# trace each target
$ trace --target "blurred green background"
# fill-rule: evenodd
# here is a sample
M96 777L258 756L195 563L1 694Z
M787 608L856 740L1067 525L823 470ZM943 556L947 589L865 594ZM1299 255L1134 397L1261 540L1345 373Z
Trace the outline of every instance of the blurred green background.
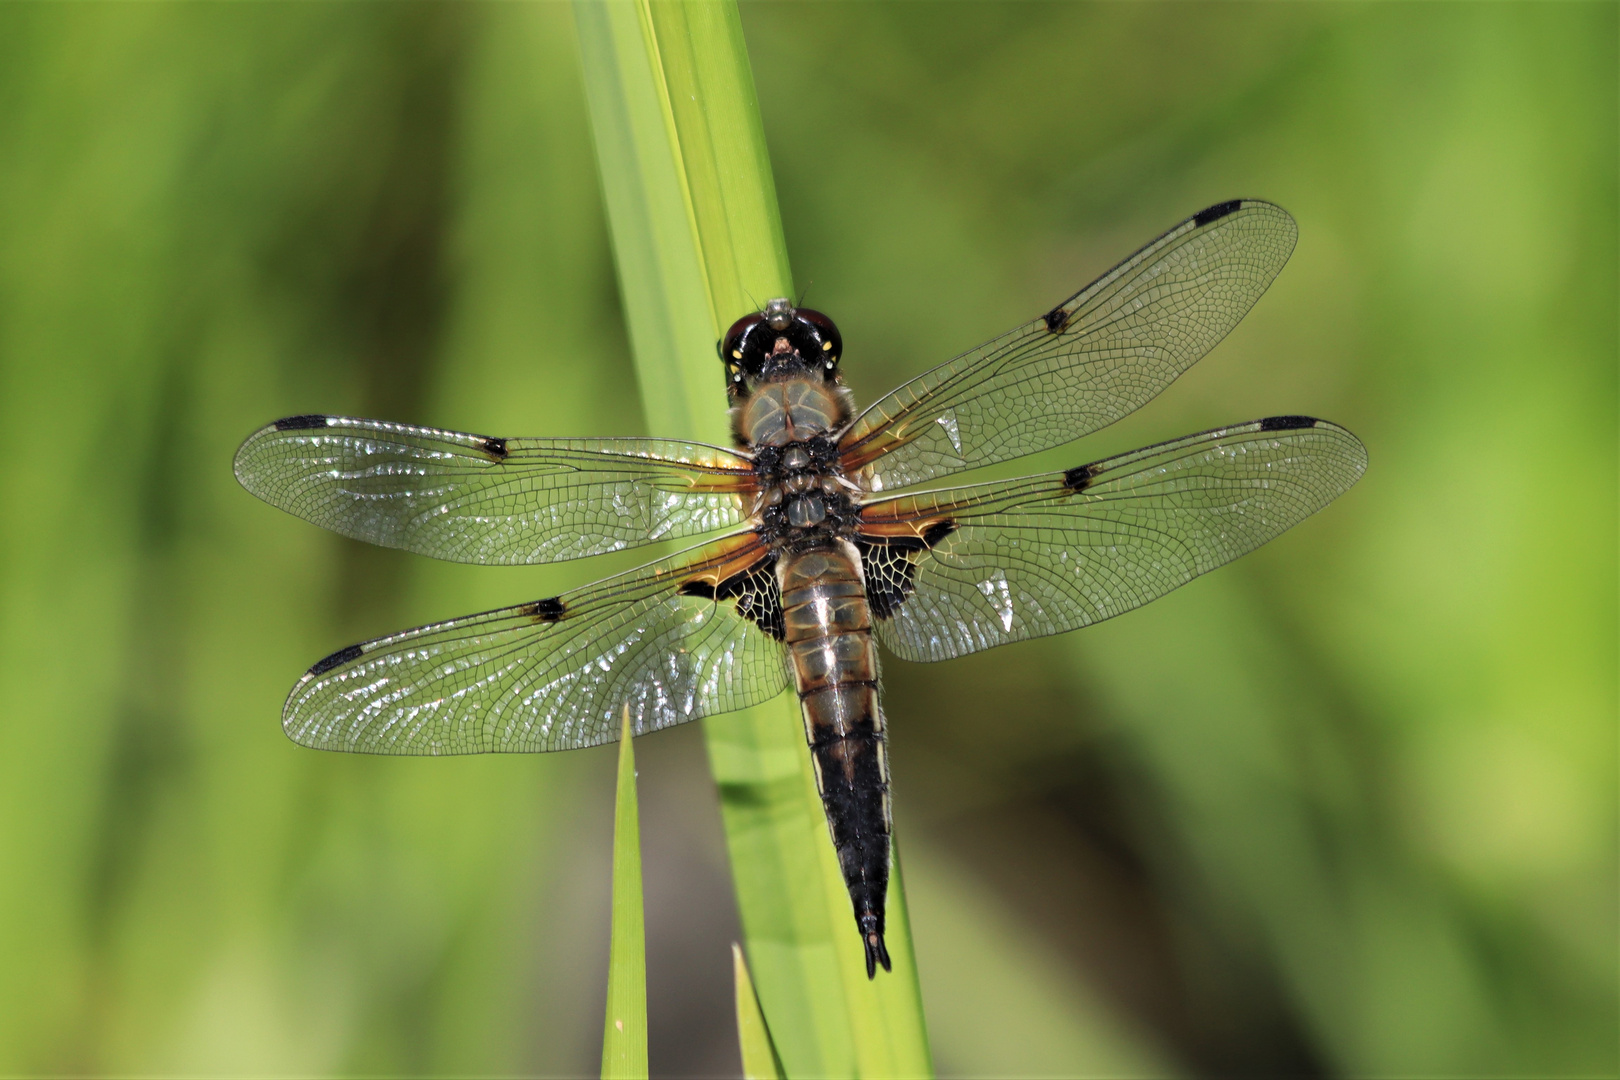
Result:
M898 819L932 1040L941 1072L994 1075L1612 1075L1616 1067L1617 8L1611 4L745 6L743 10L798 286L841 323L850 381L863 400L1047 307L1197 208L1238 195L1281 202L1301 223L1295 258L1232 338L1148 408L1087 442L1022 464L1048 469L1221 423L1280 413L1321 414L1360 434L1373 464L1356 490L1257 554L1103 627L937 666L885 665ZM513 570L442 565L337 539L258 503L234 484L229 459L245 434L280 414L336 411L499 434L631 434L641 430L567 6L553 4L0 6L0 1045L0 1073L284 1074L595 1073L605 977L612 748L547 758L362 759L297 749L276 723L284 692L311 661L362 636L542 595L637 560ZM727 943L737 933L713 792L695 727L641 740L654 1070L669 1075L735 1071Z

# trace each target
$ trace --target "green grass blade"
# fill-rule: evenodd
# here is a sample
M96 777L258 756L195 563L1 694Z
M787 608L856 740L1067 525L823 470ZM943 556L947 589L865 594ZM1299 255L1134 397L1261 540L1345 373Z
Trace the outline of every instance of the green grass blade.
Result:
M632 0L579 0L574 9L595 143L620 285L643 404L652 433L726 442L724 409L717 406L717 390L724 389L714 351L714 319L683 176L672 146L667 110L661 103L662 84L648 56L649 31L642 9Z
M649 425L653 433L727 442L723 371L713 349L723 327L773 296L792 296L792 283L748 59L735 3L611 1L575 5L588 96L621 285ZM916 1076L932 1073L899 867L889 888L889 947L895 970L869 982L849 900L825 826L796 702L788 695L767 705L705 721L712 770L718 783L738 902L758 997L787 1075Z
M620 741L614 828L610 959L601 1076L615 1080L644 1080L649 1076L648 1057L644 920L637 794L633 742L627 706Z
M740 946L733 943L735 1005L741 1062L744 1076L748 1080L779 1080L783 1075L782 1067L762 1011Z

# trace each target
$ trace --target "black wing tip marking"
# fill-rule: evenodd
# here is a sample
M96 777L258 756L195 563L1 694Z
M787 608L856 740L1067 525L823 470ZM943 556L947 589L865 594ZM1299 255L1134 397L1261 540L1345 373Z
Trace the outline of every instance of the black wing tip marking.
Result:
M480 448L484 454L497 462L504 461L508 454L507 439L498 437L490 437L482 440Z
M1080 466L1067 470L1063 475L1064 486L1070 491L1077 493L1085 490L1101 470L1099 464L1093 463Z
M304 430L327 427L331 419L327 414L302 414L276 420L272 426L277 431Z
M1246 206L1271 206L1260 200L1239 198L1225 201L1209 206L1195 214L1190 221L1194 228L1202 228L1230 216ZM1047 330L1055 334L1063 332L1067 327L1075 312L1066 308L1066 304L1057 306L1043 316ZM1272 206L1275 211L1280 208Z
M365 651L361 645L356 644L348 646L325 657L314 664L308 671L306 677L318 677L361 657Z
M1312 417L1300 415L1285 415L1265 418L1260 421L1260 431L1274 431L1308 429L1318 426L1319 420Z
M1194 215L1193 222L1196 227L1202 227L1212 223L1232 214L1242 207L1244 200L1238 199L1222 202L1208 207Z
M566 612L566 605L559 596L539 600L523 606L519 609L520 613L533 619L537 622L558 622Z

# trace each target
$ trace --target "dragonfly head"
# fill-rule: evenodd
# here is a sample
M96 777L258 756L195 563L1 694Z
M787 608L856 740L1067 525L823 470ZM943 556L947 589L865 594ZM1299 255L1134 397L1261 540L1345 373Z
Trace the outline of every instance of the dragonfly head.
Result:
M771 299L763 310L736 320L719 344L720 355L727 368L728 392L734 399L751 395L757 384L782 378L816 376L830 383L838 383L842 341L836 326L826 315L808 308L796 308L785 298Z

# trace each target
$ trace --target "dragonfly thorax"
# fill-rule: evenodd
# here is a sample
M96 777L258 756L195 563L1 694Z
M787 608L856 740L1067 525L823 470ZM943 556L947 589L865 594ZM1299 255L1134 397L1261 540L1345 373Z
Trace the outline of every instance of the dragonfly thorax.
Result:
M852 497L856 490L844 477L838 462L836 442L823 434L777 446L768 444L756 448L755 457L759 496L756 513L759 531L774 550L813 548L850 535L857 522L857 507Z
M772 379L757 385L750 394L733 409L734 435L740 445L756 449L769 446L781 446L826 435L845 425L852 412L851 394L844 387L815 378L791 377Z

